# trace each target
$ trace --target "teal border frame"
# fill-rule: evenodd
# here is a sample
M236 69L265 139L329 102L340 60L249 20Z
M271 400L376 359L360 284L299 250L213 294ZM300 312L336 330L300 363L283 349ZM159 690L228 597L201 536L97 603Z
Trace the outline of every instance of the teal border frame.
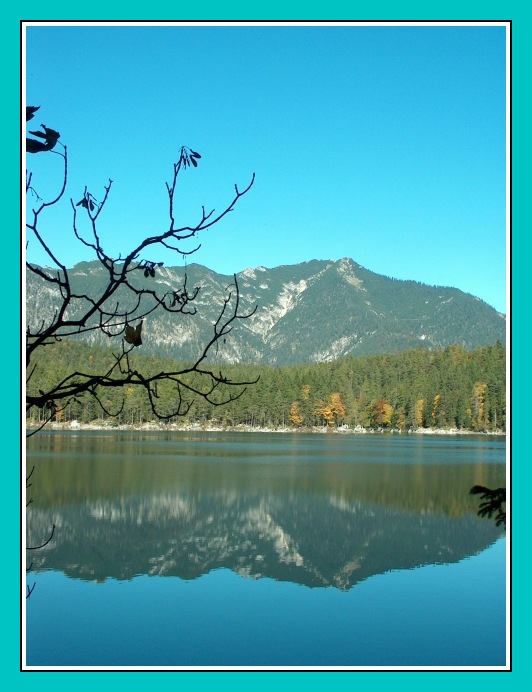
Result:
M510 326L511 348L510 383L512 408L521 414L519 427L510 429L512 459L512 670L492 672L507 677L491 682L510 690L519 690L529 687L528 632L530 600L527 596L524 538L526 498L531 464L526 462L525 437L528 418L527 379L524 363L527 336L520 321L528 296L528 286L523 279L532 229L525 219L524 188L529 177L531 108L530 67L530 9L521 1L477 3L469 0L431 3L386 1L372 6L352 1L309 2L304 5L290 0L252 3L206 1L200 5L156 0L144 8L121 0L112 4L95 1L87 5L62 2L37 3L29 0L20 8L9 7L3 11L0 48L3 67L4 107L2 113L4 159L20 172L20 22L24 20L195 21L253 20L258 21L392 21L465 21L496 20L512 22L512 114L510 272L509 287L511 299ZM10 404L5 411L7 453L4 457L4 543L8 553L2 580L4 642L0 678L12 689L65 689L78 684L96 684L106 689L135 684L134 677L121 680L111 676L122 671L101 671L96 679L85 680L89 672L73 673L84 677L72 679L61 672L20 672L20 537L18 529L21 504L20 483L21 419L13 423L13 408ZM234 690L242 689L249 684L293 688L333 684L352 686L366 683L377 689L397 685L413 691L428 684L437 689L453 685L460 692L481 683L488 685L489 681L469 678L487 673L474 671L352 671L217 672L180 672L178 679L154 681L201 690L228 684ZM22 294L20 266L22 261L20 235L14 233L15 224L20 222L20 181L3 172L4 212L10 221L3 226L3 267L10 285L16 281ZM16 352L12 337L3 341L6 393L20 392L22 371L21 342ZM4 325L20 324L20 301L10 300L10 289L4 295ZM332 680L308 677L309 672L336 675ZM168 676L172 672L157 672Z

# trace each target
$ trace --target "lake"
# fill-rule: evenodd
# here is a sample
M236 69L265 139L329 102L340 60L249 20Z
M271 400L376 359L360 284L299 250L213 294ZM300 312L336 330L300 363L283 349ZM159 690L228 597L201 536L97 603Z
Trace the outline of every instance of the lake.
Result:
M439 436L374 434L297 434L210 432L50 431L28 439L27 468L35 467L28 496L27 545L42 545L55 523L54 538L42 549L28 552L27 585L34 590L25 604L26 628L25 654L27 667L255 668L495 668L507 665L506 569L507 551L504 529L477 515L479 499L468 491L475 484L496 488L506 484L505 438L475 435Z

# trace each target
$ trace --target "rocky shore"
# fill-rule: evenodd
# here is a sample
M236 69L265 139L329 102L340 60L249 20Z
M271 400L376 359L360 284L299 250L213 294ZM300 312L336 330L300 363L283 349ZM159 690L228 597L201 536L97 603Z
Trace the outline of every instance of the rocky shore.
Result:
M466 429L448 428L406 428L402 429L392 428L366 428L359 426L351 427L347 426L329 427L324 426L304 427L281 426L277 427L260 427L242 424L233 426L199 423L192 423L180 424L155 421L138 424L124 424L118 425L106 420L96 420L90 423L81 423L75 420L69 422L48 424L42 429L49 430L76 430L80 431L93 430L165 431L188 432L196 431L203 432L289 433L330 434L391 434L406 435L410 434L423 435L464 435L479 434L505 436L505 430L488 431L475 431ZM28 421L26 426L29 431L36 427Z

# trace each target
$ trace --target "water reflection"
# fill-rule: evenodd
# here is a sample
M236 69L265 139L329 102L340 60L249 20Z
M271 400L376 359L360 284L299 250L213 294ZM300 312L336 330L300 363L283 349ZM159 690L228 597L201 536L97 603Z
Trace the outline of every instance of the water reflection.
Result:
M454 562L482 551L504 533L501 529L476 517L476 501L467 494L473 483L494 487L504 476L504 464L496 463L492 447L474 464L466 440L458 450L453 440L444 454L445 441L430 442L428 448L393 441L394 448L370 441L300 439L296 447L293 436L234 437L199 436L190 438L142 435L53 435L36 437L28 453L28 463L35 463L34 500L27 512L28 545L38 545L52 523L56 525L54 540L32 556L34 570L55 569L73 578L102 581L108 578L130 579L136 575L169 575L191 580L220 567L257 578L263 576L313 587L334 587L345 591L368 577L395 569L411 569L421 565Z

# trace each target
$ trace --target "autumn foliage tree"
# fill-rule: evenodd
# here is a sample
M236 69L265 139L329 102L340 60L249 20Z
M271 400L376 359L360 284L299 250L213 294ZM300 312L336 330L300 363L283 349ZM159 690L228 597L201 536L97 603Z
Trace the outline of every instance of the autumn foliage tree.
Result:
M473 389L473 394L471 398L471 405L472 421L475 428L482 429L485 423L485 403L487 388L487 384L480 382L476 382Z
M380 426L387 427L391 425L392 418L393 412L393 407L389 403L389 402L382 398L381 398L373 403L373 416L372 416L374 424Z
M425 405L425 401L422 397L416 400L414 407L414 424L417 428L423 426L424 414Z
M433 402L433 406L431 416L433 423L436 424L437 422L440 404L442 397L439 393L434 398Z
M346 416L346 409L341 399L341 395L337 392L333 392L329 397L327 401L321 401L316 405L315 413L325 421L326 425L330 427L336 424L336 425Z
M301 426L304 422L304 418L301 414L300 410L300 406L298 402L293 402L290 408L289 419L291 424L297 427Z

